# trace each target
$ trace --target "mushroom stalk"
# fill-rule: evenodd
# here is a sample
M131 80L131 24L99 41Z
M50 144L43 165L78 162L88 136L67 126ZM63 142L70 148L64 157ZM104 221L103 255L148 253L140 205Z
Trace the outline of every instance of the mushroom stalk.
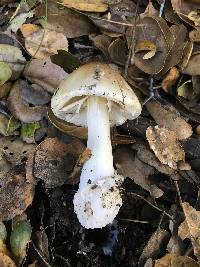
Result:
M87 184L98 180L105 177L113 176L114 172L112 150L110 135L110 127L108 105L108 100L105 98L97 96L90 96L87 101L87 115L88 137L87 146L91 151L91 158L84 163L80 179L80 183L79 188L83 188Z

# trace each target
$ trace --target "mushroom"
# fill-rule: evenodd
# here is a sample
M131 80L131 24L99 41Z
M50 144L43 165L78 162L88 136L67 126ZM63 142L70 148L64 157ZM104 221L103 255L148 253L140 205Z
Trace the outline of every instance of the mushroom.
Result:
M86 228L101 228L112 222L118 213L122 203L119 186L123 183L124 178L116 173L113 164L113 159L111 142L110 137L110 126L123 124L127 119L132 120L139 116L141 112L141 106L136 96L131 88L117 71L105 64L93 62L82 66L73 72L62 82L52 98L51 105L53 113L59 118L71 123L88 128L88 133L87 148L91 150L91 157L84 163L81 174L79 188L74 197L74 209L81 224Z

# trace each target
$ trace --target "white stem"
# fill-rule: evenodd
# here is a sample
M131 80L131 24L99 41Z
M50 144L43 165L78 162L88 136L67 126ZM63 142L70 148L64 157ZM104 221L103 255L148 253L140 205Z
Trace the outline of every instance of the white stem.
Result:
M84 163L81 174L79 188L83 188L87 184L108 176L114 176L114 171L113 162L112 149L110 137L110 130L109 115L107 101L105 98L96 96L89 96L87 104L87 115L88 135L87 148L91 149L92 157Z

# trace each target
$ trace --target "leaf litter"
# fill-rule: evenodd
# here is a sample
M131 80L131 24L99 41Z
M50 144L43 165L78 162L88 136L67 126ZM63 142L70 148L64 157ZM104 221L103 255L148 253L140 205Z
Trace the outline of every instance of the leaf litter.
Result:
M31 267L54 266L111 266L133 266L158 267L200 266L199 197L200 171L199 114L200 89L199 68L199 14L200 2L196 0L147 1L113 0L68 1L63 0L58 3L54 0L14 1L5 0L0 2L0 136L0 266L7 267L27 266ZM74 70L86 62L98 61L110 64L122 74L135 92L143 105L142 113L137 120L129 121L111 130L115 169L126 178L121 193L125 201L114 223L100 230L88 231L81 227L73 211L73 197L76 191L83 163L91 157L91 151L86 149L87 129L67 123L54 116L50 108L51 98L62 81Z

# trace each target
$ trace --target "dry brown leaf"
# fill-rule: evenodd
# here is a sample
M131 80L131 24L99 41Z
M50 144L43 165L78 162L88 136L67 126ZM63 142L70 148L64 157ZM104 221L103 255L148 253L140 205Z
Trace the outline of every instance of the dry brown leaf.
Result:
M45 59L52 55L57 54L58 50L63 50L68 51L68 43L67 39L64 34L58 32L53 30L44 29L36 25L28 32L26 27L23 24L23 27L21 27L21 31L25 38L25 46L30 55L38 59ZM27 34L30 33L29 35Z
M67 76L67 73L59 66L51 62L50 58L45 59L47 60L36 59L32 59L26 66L23 75L30 81L35 84L39 85L49 92L54 93L56 89L64 78Z
M33 156L33 153L29 156L27 164L27 171L26 175L27 179L33 176L44 181L46 188L52 188L63 185L65 183L69 183L68 179L69 175L81 153L85 150L85 146L78 139L72 138L71 143L67 144L61 142L55 138L48 138L38 145Z
M192 0L191 1L185 0L171 0L171 3L174 10L182 20L183 20L187 23L193 26L195 26L194 19L191 19L189 16L189 15L191 12L199 9L199 3L195 3L197 2Z
M158 125L165 127L173 131L175 131L179 140L183 140L189 138L192 134L192 128L189 123L186 122L180 115L175 108L169 105L162 106L159 102L151 100L147 102L145 106Z
M143 52L146 51L146 53L143 57L143 59L149 59L155 56L156 52L157 49L155 44L152 42L148 40L144 40L137 43L137 45L135 47L135 53Z
M46 11L46 4L44 3L38 6L35 11L36 17L40 17L47 16L48 18L47 23L45 20L45 28L49 29L50 30L54 30L60 33L62 33L68 38L73 38L85 35L88 35L95 31L95 28L93 24L89 20L87 17L81 14L67 8L61 8L60 3L59 5L58 1L52 0L48 0L48 8Z
M1 252L0 253L0 266L3 267L17 267L13 260L8 256L5 254Z
M156 51L155 55L150 58L144 60L144 56L146 52L135 53L132 58L131 63L136 65L140 69L146 73L154 75L160 72L164 67L166 59L167 59L168 53L173 44L174 38L165 20L162 18L154 16L146 16L138 21L136 28L136 47L142 42L147 41L152 44L156 47ZM131 36L132 30L129 28L127 31L127 39L129 46L131 41Z
M61 4L68 8L73 8L81 11L92 12L104 12L108 9L108 5L104 3L106 2L105 1L99 0L62 0Z
M132 149L137 151L137 157L143 162L153 167L160 172L165 174L169 176L171 176L174 174L174 170L167 165L162 164L156 157L154 153L150 150L149 145L137 142L136 143L132 145Z
M24 142L19 138L9 137L1 137L0 140L0 158L3 157L10 163L14 166L17 165L22 164L22 163L28 155L35 147L33 144L28 144Z
M104 34L101 34L97 35L91 34L89 37L92 41L95 47L101 50L104 54L105 55L108 57L109 57L108 50L108 48L112 41L112 38Z
M31 203L32 203L34 195L34 191L35 187L34 185L34 181L31 181L31 183L27 182L25 178L20 174L17 175L9 173L3 177L1 183L4 183L1 188L0 195L0 220L9 220L13 218L17 215L18 215L22 214Z
M125 42L122 39L118 38L117 38L109 45L108 50L110 57L114 63L121 65L125 65L127 57L128 52L127 49Z
M169 72L168 72L166 76L163 80L161 85L163 90L168 93L169 89L175 84L178 79L180 75L179 71L176 67L172 67Z
M141 255L140 256L138 266L140 267L144 266L145 261L149 258L155 259L161 252L163 247L165 247L168 241L170 236L168 232L166 230L158 228L151 236L143 250Z
M117 148L114 154L114 161L116 165L119 174L123 175L124 177L128 177L133 180L136 184L140 186L151 194L152 197L157 198L162 196L164 192L155 185L150 183L148 177L154 173L154 168L144 163L136 156L134 156L134 152L130 149L122 146Z
M189 60L187 65L186 66L182 71L183 75L184 74L195 76L200 75L200 53L198 53L193 55L192 55Z
M200 42L200 30L193 30L189 32L189 35L190 41L195 42Z
M187 34L187 30L185 26L181 24L182 25L172 25L170 28L170 30L173 36L173 40L172 45L169 50L168 53L163 69L156 75L156 79L157 77L158 79L164 75L167 71L176 65L178 65L180 61L183 61L183 58L188 56L184 54L185 50L186 45L187 47L187 42L185 41Z
M174 169L178 169L178 163L182 161L184 162L185 160L185 154L183 149L177 138L176 132L166 129L168 128L156 126L154 127L151 126L147 128L146 132L146 136L149 143L150 147L154 152L156 156L163 164L167 164L170 167Z
M45 107L43 106L29 106L29 104L25 101L22 99L21 92L22 80L17 80L14 84L10 92L7 100L9 109L14 117L25 123L29 123L37 121L40 121L45 112Z
M34 24L29 23L27 24L23 24L20 28L21 33L22 33L25 38L32 35L33 33L39 31L37 30L41 28L40 27Z
M180 256L173 254L166 254L165 256L160 259L155 261L155 263L154 267L199 267L199 264L191 258L186 256Z
M179 227L179 228L178 234L183 241L185 238L189 238L191 241L194 249L194 253L200 262L200 211L198 211L189 204L190 203L185 202L181 204L185 215L185 220Z

